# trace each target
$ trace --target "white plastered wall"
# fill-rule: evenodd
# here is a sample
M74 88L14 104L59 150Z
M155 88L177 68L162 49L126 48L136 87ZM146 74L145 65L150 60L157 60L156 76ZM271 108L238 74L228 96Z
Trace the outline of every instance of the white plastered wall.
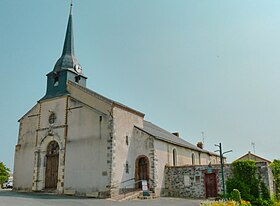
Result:
M14 180L13 178L14 183L13 185L15 190L31 191L32 190L34 159L34 152L36 141L36 131L38 124L39 104L38 104L30 110L20 121L19 130L18 142L16 146L15 156L14 163L14 174L13 172Z
M92 96L86 96L81 99L86 100L89 105L84 104L75 99L69 98L69 109L72 109L68 114L68 131L66 147L65 172L65 190L73 190L77 194L85 194L95 192L106 192L110 179L110 164L108 161L108 152L107 147L111 131L110 122L111 118L109 114L110 110L110 106ZM90 108L91 102L93 107ZM83 93L79 94L83 96ZM77 96L75 97L79 98L81 97Z
M165 167L166 165L173 166L173 149L175 149L177 154L176 161L176 165L174 166L192 165L192 154L194 154L195 158L195 162L198 166L199 162L199 152L200 154L200 159L201 165L206 165L210 163L210 159L212 161L218 157L214 156L209 156L209 154L201 152L169 143L156 139L154 140L155 156L155 170L156 174L155 174L157 186L156 191L157 195L160 195L161 191L165 188L164 175L165 177Z
M143 116L140 116L131 112L118 107L114 107L113 111L114 121L114 144L113 154L112 177L112 185L117 185L117 187L124 187L124 185L131 187L131 185L127 185L134 182L130 181L125 184L120 184L120 183L129 179L134 178L134 165L136 158L140 155L144 155L148 157L148 151L145 145L145 141L147 141L147 137L143 136L133 136L134 125L143 128ZM128 161L130 173L129 171L128 175L125 171L125 165ZM126 144L126 135L128 138L129 145Z

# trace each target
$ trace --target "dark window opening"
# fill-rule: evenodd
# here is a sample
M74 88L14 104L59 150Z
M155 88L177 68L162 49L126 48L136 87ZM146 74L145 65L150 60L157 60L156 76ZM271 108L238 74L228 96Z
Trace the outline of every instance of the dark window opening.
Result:
M125 165L125 170L128 175L129 172L129 166L127 161Z
M59 82L59 78L60 77L56 76L54 78L54 86L58 86Z
M173 149L173 166L176 166L177 164L177 153L176 149Z
M126 144L127 146L129 142L128 141L128 136L126 136Z
M193 152L192 154L192 165L196 164L195 163L195 156Z
M76 76L75 78L75 82L78 83L79 83L80 79L80 76Z

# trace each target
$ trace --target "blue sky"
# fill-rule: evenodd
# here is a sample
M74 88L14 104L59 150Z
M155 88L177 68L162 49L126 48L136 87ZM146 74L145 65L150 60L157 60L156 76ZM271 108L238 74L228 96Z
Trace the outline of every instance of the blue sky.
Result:
M194 144L202 140L202 131L205 138L205 148L212 151L216 149L214 145L222 141L224 149L234 151L227 155L229 162L253 149L250 142L255 142L257 154L271 160L279 158L280 132L280 1L234 0L235 1L176 0L74 0L74 17L75 49L76 56L88 79L88 88L146 114L145 118L171 132L178 131L184 139ZM0 120L1 130L0 158L8 167L13 168L14 150L18 135L18 119L23 115L46 93L46 74L52 70L56 61L61 55L69 10L69 0L0 0L0 43L1 77L0 86L2 90L0 106L1 116Z

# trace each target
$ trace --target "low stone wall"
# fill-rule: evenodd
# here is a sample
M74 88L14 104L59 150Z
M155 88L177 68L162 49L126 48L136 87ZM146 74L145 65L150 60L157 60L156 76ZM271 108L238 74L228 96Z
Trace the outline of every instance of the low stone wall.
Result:
M217 197L223 193L222 186L222 179L221 168L219 164L208 166L210 165L178 166L166 166L165 171L165 188L161 195L166 196L182 197L199 198L206 198L213 189L211 187L207 192L206 184L206 177L212 174L214 174L211 176L216 178L216 180L211 180L215 182L216 186L215 191L216 189ZM273 194L273 177L270 168L267 163L263 162L261 163L257 163L257 172L261 177L271 194ZM225 183L227 179L232 177L231 164L225 164L224 171Z
M205 179L206 174L212 173L216 174L216 180L218 193L222 193L222 183L220 171L220 165L213 165L210 167L207 165L196 165L192 166L174 166L176 167L167 166L165 169L165 189L164 193L168 196L184 197L199 198L206 198ZM231 172L229 165L225 165L224 171L225 173L225 177L231 176Z

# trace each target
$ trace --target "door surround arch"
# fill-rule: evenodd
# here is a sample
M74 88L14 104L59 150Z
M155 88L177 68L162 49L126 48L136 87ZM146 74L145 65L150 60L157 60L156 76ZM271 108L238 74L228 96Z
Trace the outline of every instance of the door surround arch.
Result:
M39 142L38 146L34 152L35 156L34 157L34 162L33 183L32 190L35 191L54 190L56 189L58 193L62 194L64 190L64 180L65 148L65 144L61 137L57 135L45 135ZM58 166L57 174L58 178L57 183L57 187L55 188L49 189L45 187L46 185L46 177L47 155L47 148L50 142L51 142L54 141L59 145L58 160L57 162Z
M148 157L144 155L141 155L137 157L135 161L135 182L139 181L140 180L146 180L148 181L150 177L150 162ZM140 184L136 184L135 187L140 188L141 186L141 182Z

